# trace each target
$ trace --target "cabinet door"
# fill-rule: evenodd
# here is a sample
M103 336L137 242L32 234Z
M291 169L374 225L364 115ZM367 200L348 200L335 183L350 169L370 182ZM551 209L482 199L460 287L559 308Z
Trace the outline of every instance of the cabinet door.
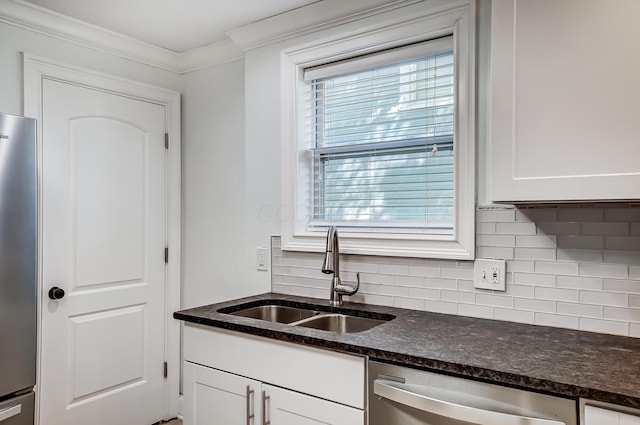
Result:
M640 425L640 417L614 411L590 406L585 406L584 415L584 425Z
M188 362L184 363L184 425L261 425L261 410L256 404L260 391L260 382Z
M273 425L316 425L320 424L333 425L364 425L365 417L364 411L295 392L263 384L262 384L265 421L269 421Z
M495 201L534 201L626 200L640 198L640 120L637 115L640 86L638 79L640 64L640 50L637 45L640 35L637 18L640 14L640 2L636 0L605 1L596 0L492 0L490 149L491 199Z

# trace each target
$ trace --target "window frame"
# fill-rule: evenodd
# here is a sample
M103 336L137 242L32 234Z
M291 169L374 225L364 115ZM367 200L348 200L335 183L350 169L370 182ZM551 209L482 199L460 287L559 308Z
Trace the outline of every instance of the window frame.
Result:
M450 35L453 35L455 76L454 169L454 229L453 236L402 232L376 232L374 228L341 233L341 252L351 254L454 259L470 260L474 258L475 250L475 40L475 2L465 0L446 7L424 9L421 14L376 24L366 29L287 49L281 52L282 172L282 249L293 251L323 252L326 235L324 231L307 229L307 217L310 206L305 197L309 189L311 174L308 155L304 146L299 146L305 126L297 121L302 118L299 108L305 96L304 70L315 66Z

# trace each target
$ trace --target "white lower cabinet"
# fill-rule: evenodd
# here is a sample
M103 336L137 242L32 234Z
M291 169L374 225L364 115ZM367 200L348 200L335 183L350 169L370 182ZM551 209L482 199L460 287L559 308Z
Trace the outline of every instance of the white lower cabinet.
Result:
M343 425L364 424L364 412L361 410L280 388L269 385L263 384L262 387L265 400L264 423L275 425L307 425L320 424Z
M184 425L235 425L262 424L261 409L256 407L257 396L260 392L261 384L260 382L185 361L184 368L184 385L183 389L184 403Z
M365 408L365 359L361 357L291 344L198 325L186 325L184 336L184 425L309 425L316 424L339 425L365 425Z
M603 408L591 406L585 406L584 413L584 421L583 425L640 425L640 417Z

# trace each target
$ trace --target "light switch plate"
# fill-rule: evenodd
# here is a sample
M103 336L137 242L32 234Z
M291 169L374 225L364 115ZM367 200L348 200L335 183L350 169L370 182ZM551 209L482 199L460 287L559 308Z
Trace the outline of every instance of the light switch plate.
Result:
M258 247L256 253L256 269L260 271L268 271L268 258L269 252L268 248L264 247Z
M506 291L506 260L476 259L474 265L474 287L478 289L486 289L500 291Z

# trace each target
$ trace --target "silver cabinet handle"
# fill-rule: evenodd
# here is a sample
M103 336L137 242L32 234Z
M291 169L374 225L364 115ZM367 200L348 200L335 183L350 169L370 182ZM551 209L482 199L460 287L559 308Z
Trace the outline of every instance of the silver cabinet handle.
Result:
M247 425L251 425L251 423L255 416L253 412L252 411L252 403L254 392L255 391L251 389L249 385L247 385L246 388L246 423Z
M22 404L19 404L0 411L0 422L4 421L8 419L21 413Z
M267 419L267 402L270 398L270 396L266 395L266 391L262 390L262 421L263 425L269 425L271 424L270 420Z
M402 384L392 381L377 379L374 382L374 393L380 396L398 403L423 411L435 414L456 420L473 423L477 423L497 425L566 425L565 422L553 420L535 418L492 411L454 403L437 399L424 395L415 393L403 388Z

